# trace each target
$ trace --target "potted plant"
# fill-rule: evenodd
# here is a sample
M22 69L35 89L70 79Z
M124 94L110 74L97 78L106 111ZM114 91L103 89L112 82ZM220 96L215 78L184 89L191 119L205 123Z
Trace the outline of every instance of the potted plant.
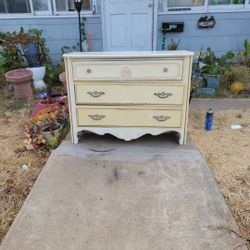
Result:
M219 85L220 81L220 77L221 75L230 65L233 61L234 55L230 50L226 55L221 56L220 58L216 56L214 52L210 49L212 48L207 48L207 49L206 53L202 53L200 60L201 64L202 62L201 73L207 84L207 88L217 89Z
M42 30L31 29L26 33L22 27L19 32L0 32L0 53L3 60L2 65L5 73L10 70L29 67L29 68L33 73L34 84L35 88L45 88L45 84L43 80L44 77L50 81L54 76L51 59L48 55L49 51L46 47L46 40L42 36Z
M5 73L5 78L8 84L8 89L14 89L16 97L25 101L28 101L32 99L33 95L31 87L32 77L32 71L24 69L25 65L20 55L17 43L18 40L16 31L12 33L8 32L0 32L0 48L1 70L2 74Z
M61 129L61 126L62 128L61 124L56 121L51 120L47 122L41 126L40 125L41 129L41 133L46 140L47 141L49 141L52 137L59 138Z
M167 50L177 50L178 46L180 42L180 40L177 41L179 42L175 42L174 39L171 39L169 43L167 45Z
M65 124L65 119L69 118L68 117L66 110L65 110L60 106L51 106L40 111L36 116L32 118L32 121L36 123L40 128L41 133L46 140L47 141L49 141L51 137L57 138L58 139L60 135L61 130Z

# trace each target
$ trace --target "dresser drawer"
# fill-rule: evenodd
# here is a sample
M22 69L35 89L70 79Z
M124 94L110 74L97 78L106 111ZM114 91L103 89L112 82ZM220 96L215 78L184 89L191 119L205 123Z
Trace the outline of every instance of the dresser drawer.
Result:
M101 61L95 62L91 61L81 62L72 62L74 80L125 80L129 79L140 80L161 80L165 79L172 80L183 80L183 59L175 59L173 60L144 61Z
M115 107L111 108L99 108L84 107L80 108L77 108L77 118L78 126L104 126L119 127L171 127L176 128L181 126L182 111L180 110L151 109L128 109Z
M137 104L166 104L179 105L183 104L184 94L184 86L178 86L165 85L161 86L149 85L150 83L148 85L120 84L115 85L97 84L90 84L86 85L82 84L76 84L75 93L76 91L76 103L79 104Z

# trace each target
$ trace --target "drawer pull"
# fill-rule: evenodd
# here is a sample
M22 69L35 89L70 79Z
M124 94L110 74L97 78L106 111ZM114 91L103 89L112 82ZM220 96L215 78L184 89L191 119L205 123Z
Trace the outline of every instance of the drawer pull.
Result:
M106 117L105 115L93 114L95 115L88 115L89 117L96 121L100 120Z
M87 71L85 71L89 74L93 72L92 71L91 69L87 69Z
M93 97L99 97L106 94L105 93L105 92L94 91L90 91L86 93L90 95Z
M169 98L167 97L174 95L171 93L161 92L159 93L154 93L154 95L159 97L160 98Z
M163 68L163 72L166 73L168 72L168 68L164 67L166 68Z
M167 120L171 118L171 116L167 116L161 115L159 116L153 116L153 118L160 122L162 122Z

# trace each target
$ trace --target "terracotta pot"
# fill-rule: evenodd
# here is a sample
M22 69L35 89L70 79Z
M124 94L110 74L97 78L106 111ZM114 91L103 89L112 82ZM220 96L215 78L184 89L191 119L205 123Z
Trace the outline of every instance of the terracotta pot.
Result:
M16 97L23 100L28 101L32 99L33 97L33 93L31 88L32 78L32 73L30 70L24 69L16 69L18 70L14 70L8 71L5 75L5 77L7 81L13 84Z
M63 84L66 90L67 90L67 85L66 74L67 73L63 72L59 74L59 79Z

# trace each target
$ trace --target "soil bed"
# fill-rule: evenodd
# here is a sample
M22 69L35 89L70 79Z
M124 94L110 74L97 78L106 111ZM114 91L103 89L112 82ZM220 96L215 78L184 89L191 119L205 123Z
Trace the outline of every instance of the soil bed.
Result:
M243 238L250 243L250 109L244 110L232 110L215 112L213 130L208 132L204 130L205 116L206 111L202 110L190 113L189 126L189 133L197 146L206 159L212 171L226 201L233 215L236 220ZM241 129L232 129L230 125L237 125L237 124L241 125Z

